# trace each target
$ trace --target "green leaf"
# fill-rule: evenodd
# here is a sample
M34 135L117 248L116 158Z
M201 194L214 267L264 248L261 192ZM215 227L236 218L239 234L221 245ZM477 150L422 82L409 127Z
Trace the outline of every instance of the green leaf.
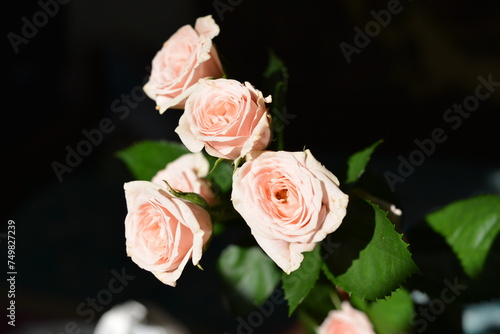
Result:
M318 244L312 252L303 252L304 258L299 268L289 274L282 273L282 285L289 307L289 317L308 295L315 284L319 277L322 262L320 252L320 245Z
M374 151L382 142L382 140L378 140L378 141L366 148L352 155L348 158L347 165L348 163L347 171L346 184L353 183L359 179L365 171L366 166L370 160L371 156Z
M390 297L373 302L369 302L355 297L351 298L351 302L353 306L365 312L374 326L376 333L385 334L398 334L406 332L410 330L414 307L410 293L405 288L399 288L393 292Z
M232 188L232 177L234 172L234 168L230 165L232 164L227 160L219 159L206 155L206 156L210 163L210 172L205 178L214 184L220 192L225 193L229 192Z
M408 245L402 239L402 235L395 230L393 225L387 217L387 213L371 202L352 197L349 204L347 215L338 230L331 234L332 242L341 244L331 255L325 258L327 265L323 266L324 274L335 284L350 294L362 299L375 300L388 296L402 284L409 276L418 271L418 267L413 261L410 253L407 249Z
M247 248L235 245L229 245L221 253L217 261L218 272L224 283L229 300L233 307L241 312L247 311L252 307L258 306L264 302L269 297L276 287L280 279L280 272L273 261L257 246Z
M117 156L124 162L136 179L141 180L151 180L157 172L165 167L170 162L185 154L190 152L185 146L177 142L163 141L143 141L117 152Z
M482 271L486 258L493 243L500 230L500 196L496 195L483 195L454 202L441 209L426 216L427 223L438 233L444 237L459 259L465 272L472 278L476 278Z

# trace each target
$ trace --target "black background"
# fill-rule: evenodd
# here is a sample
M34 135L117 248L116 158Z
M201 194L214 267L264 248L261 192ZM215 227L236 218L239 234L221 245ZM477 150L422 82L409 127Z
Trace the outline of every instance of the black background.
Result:
M74 0L59 6L58 11L15 51L8 37L11 32L21 36L25 17L31 22L42 7L35 1L8 2L5 6L4 50L7 79L3 102L4 187L3 222L16 221L16 279L17 327L40 321L61 321L48 327L55 333L63 330L68 318L87 326L86 318L76 313L76 306L106 287L113 269L126 271L137 278L106 307L131 298L145 299L159 303L184 322L218 332L235 325L234 318L226 314L213 288L218 283L212 272L188 271L175 289L163 285L150 274L139 269L125 256L123 222L126 211L122 185L133 178L115 153L139 140L158 139L178 140L174 131L181 111L171 110L160 116L155 110L153 101L143 97L123 120L111 110L114 101L142 86L152 59L164 41L182 25L194 23L197 17L211 14L222 29L214 42L235 78L261 87L270 47L287 65L290 77L286 111L291 116L285 130L286 150L308 149L335 173L349 155L381 139L385 141L377 150L370 168L381 178L387 170L397 174L400 156L407 159L417 147L413 141L430 138L433 129L442 128L448 136L403 183L397 183L395 193L401 204L407 229L421 219L422 215L453 200L484 193L500 193L499 120L500 94L496 91L455 130L442 119L445 111L474 93L480 75L500 82L500 3L493 1L402 1L402 10L347 62L339 46L343 42L354 45L355 26L364 31L365 23L375 20L369 11L387 10L387 1L233 1L229 11L217 10L213 1L159 1ZM68 146L74 149L85 137L82 131L96 129L104 118L109 118L114 126L81 162L59 180L53 168L54 161L65 163ZM216 243L206 262L212 263L221 245ZM289 324L284 315L268 326Z

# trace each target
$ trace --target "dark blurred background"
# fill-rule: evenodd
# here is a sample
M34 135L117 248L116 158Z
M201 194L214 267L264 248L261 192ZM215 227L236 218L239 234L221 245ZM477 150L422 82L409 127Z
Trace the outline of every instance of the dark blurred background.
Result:
M347 59L339 46L343 42L355 47L356 31L375 19L371 11L387 10L389 1L249 0L188 1L132 0L81 0L65 1L43 0L5 3L4 46L7 80L4 96L4 198L2 227L10 219L16 221L16 328L21 333L61 333L70 318L89 331L105 309L133 297L157 303L198 333L236 332L236 319L227 313L212 286L217 286L213 261L226 239L214 244L203 273L191 268L175 289L163 285L150 274L137 268L125 255L123 222L126 212L122 183L134 179L115 153L142 139L178 139L174 131L181 112L175 109L159 115L141 90L152 60L162 43L182 25L194 23L197 17L212 14L222 32L213 40L235 78L261 88L270 48L285 62L289 73L289 86L286 104L289 117L285 130L286 150L308 149L335 173L344 163L346 157L382 138L385 142L377 149L369 169L383 181L387 171L397 174L401 156L406 159L418 148L414 141L429 139L435 128L442 128L447 137L404 181L396 183L394 194L404 212L403 223L408 232L427 213L454 200L484 193L500 193L499 122L500 94L498 86L455 130L442 118L447 110L475 93L479 75L500 83L500 3L496 1L402 1L389 23ZM91 322L76 307L106 288L114 269L135 277L121 294L117 294ZM103 119L109 119L112 127L85 156L59 178L54 171L54 161L64 164L68 153L86 139L84 132L99 128ZM282 309L260 329L274 333L293 324ZM127 116L114 112L118 106L129 110Z

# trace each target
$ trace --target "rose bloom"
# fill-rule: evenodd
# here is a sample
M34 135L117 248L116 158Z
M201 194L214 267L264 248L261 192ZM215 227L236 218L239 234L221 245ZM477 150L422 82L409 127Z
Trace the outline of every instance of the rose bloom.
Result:
M348 196L339 189L339 182L337 177L316 160L309 150L300 152L274 151L261 152L253 154L233 175L232 201L235 209L239 212L250 228L257 242L267 254L282 270L288 274L299 267L303 259L302 252L312 251L317 243L321 241L330 233L338 228L346 214L346 209L348 202Z
M189 88L201 78L212 77L220 77L224 74L223 69L216 50L212 42L213 38L219 34L220 29L211 16L197 18L194 29L188 24L179 29L165 42L152 61L152 68L149 80L143 88L148 97L156 101L156 108L161 114L170 108L183 109L185 100L189 92Z
M205 247L212 234L212 226L209 213L201 207L188 201L175 197L164 187L149 181L131 181L124 185L128 213L125 219L126 250L129 257L140 267L153 273L159 280L168 285L175 286L185 266L190 259L194 265L198 265Z
M184 112L179 121L179 125L175 130L186 147L193 152L198 152L205 148L206 152L212 156L225 159L235 160L254 150L263 150L268 146L271 137L270 124L270 118L266 104L271 102L271 97L264 98L261 92L253 87L250 83L246 82L244 84L232 79L201 79L187 100Z
M209 205L213 205L215 202L215 196L211 188L209 183L205 178L209 171L209 163L202 153L198 152L199 153L188 153L181 156L175 160L167 164L165 168L157 172L151 181L165 187L166 185L165 180L173 189L184 192L190 192L198 194L206 200Z
M323 322L318 329L318 334L334 334L338 333L345 334L375 334L372 324L366 314L352 307L349 302L343 300L341 310L334 310L330 311L327 317Z

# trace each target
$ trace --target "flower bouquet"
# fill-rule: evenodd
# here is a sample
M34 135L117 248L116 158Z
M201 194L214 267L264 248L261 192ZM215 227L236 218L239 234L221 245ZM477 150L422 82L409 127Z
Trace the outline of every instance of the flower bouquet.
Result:
M283 133L286 123L287 68L281 59L270 50L267 70L263 73L266 89L233 79L215 46L214 39L221 31L211 16L197 18L194 27L186 25L170 36L153 59L150 77L143 90L156 104L159 113L181 111L176 131L181 141L145 141L134 144L118 153L135 178L124 185L128 213L125 218L126 252L133 262L171 288L182 283L182 274L187 265L216 271L224 287L227 303L236 315L249 315L252 310L261 310L239 324L238 333L251 333L261 325L265 316L271 316L274 305L287 302L289 316L295 316L306 333L382 333L421 332L449 304L473 291L480 280L489 251L500 228L500 197L493 195L483 195L453 203L425 217L428 226L445 239L459 260L464 275L451 277L435 289L425 287L422 272L410 251L411 243L402 232L400 221L402 212L385 184L365 171L382 139L350 156L341 170L330 170L307 148L301 151L287 151ZM230 241L218 256L216 268L204 268L203 256L211 251L211 240L224 237ZM424 291L429 298L425 307L415 303L415 291Z

